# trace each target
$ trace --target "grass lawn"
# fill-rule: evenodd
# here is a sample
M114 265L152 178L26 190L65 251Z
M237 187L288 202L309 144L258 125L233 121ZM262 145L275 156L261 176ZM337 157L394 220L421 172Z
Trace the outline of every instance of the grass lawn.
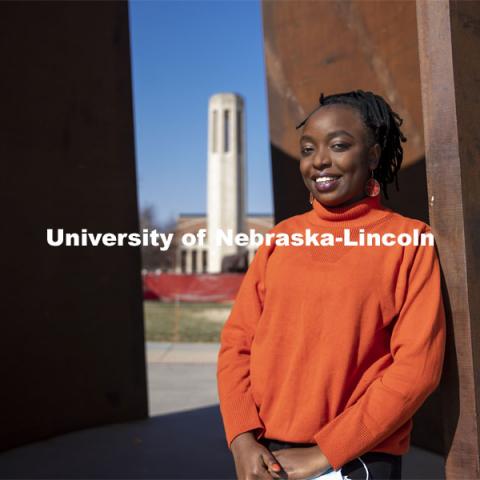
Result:
M219 342L220 331L230 312L232 304L200 303L164 303L156 301L144 301L145 329L146 341L184 342Z

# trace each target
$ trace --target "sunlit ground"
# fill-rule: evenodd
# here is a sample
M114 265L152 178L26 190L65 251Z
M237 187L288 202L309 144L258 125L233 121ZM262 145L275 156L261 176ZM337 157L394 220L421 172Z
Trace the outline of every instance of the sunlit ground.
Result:
M220 332L230 312L232 304L202 303L164 303L156 301L144 301L145 325L145 335L147 341L164 342L220 342Z

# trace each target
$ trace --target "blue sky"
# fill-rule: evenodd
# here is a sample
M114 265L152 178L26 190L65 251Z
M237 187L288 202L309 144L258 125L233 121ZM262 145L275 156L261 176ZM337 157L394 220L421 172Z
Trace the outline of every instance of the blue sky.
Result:
M130 0L129 4L138 189L140 208L153 204L157 219L162 222L174 217L179 213L206 213L207 122L209 97L215 93L231 91L241 94L245 100L247 160L247 213L272 213L272 199L270 159L268 134L267 95L263 48L261 6L258 0L231 1Z

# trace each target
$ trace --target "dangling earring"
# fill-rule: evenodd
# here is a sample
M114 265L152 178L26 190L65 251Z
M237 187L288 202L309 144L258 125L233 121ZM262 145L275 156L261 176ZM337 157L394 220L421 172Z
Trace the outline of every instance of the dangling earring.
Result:
M368 180L365 185L365 192L367 196L371 197L375 197L379 195L380 191L380 185L378 181L374 178L374 170L371 170L371 176Z
M309 198L309 202L312 206L313 204L313 202L314 198L312 193L310 192Z

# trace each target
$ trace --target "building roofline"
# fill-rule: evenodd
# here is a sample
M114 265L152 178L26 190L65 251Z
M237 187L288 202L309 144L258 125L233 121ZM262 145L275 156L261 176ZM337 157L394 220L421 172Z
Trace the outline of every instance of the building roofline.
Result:
M204 213L181 213L177 215L179 216L177 217L205 217L208 215ZM273 213L259 213L253 212L255 213L247 213L246 215L247 217L251 216L258 217L269 217L273 216Z

